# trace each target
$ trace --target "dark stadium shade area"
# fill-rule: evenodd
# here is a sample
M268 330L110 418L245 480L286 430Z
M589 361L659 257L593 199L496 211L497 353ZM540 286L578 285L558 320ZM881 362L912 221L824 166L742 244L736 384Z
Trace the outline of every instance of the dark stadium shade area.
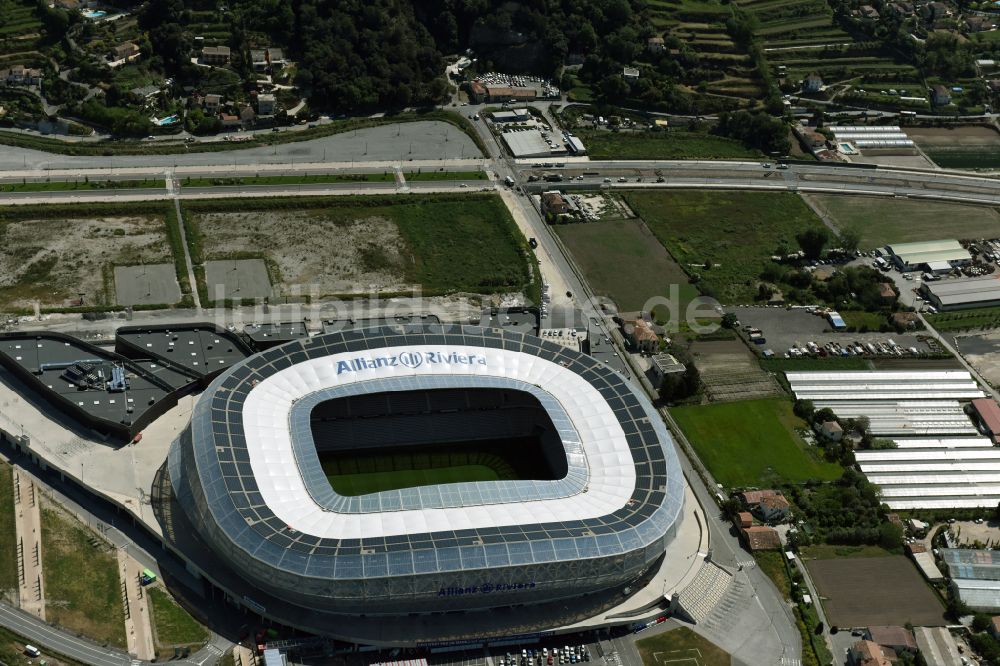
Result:
M508 480L557 480L566 477L568 465L563 444L546 410L533 395L519 390L482 388L385 391L337 398L318 403L310 413L311 432L322 467L335 493L350 496L429 485Z
M554 480L559 478L543 456L540 440L536 436L495 440L477 440L439 445L432 444L385 448L370 452L359 453L339 451L320 454L321 465L334 491L341 495L350 496L429 485L459 483L519 480Z

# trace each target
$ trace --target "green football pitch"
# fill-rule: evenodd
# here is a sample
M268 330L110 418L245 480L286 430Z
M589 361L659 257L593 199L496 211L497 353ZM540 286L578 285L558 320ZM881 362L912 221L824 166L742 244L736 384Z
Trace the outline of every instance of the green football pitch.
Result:
M354 496L397 489L421 486L468 482L509 480L514 477L506 478L488 465L460 465L440 468L413 470L401 470L365 473L328 475L331 486L339 495Z
M321 454L321 464L333 490L341 495L352 496L420 486L483 481L500 481L521 478L510 462L500 455L480 450L447 450L437 447L406 453L388 453L379 455Z

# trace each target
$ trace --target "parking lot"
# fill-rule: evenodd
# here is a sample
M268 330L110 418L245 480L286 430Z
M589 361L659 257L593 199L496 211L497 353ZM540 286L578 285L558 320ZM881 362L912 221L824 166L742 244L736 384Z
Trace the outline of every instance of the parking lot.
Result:
M802 348L813 342L820 349L828 343L836 343L841 349L852 348L846 355L857 356L857 345L864 346L864 357L900 357L895 351L881 351L889 347L899 347L903 356L915 356L909 349L914 348L921 354L932 351L928 344L913 334L906 334L871 332L866 333L833 331L826 318L809 312L803 308L788 309L781 307L738 307L726 309L736 314L742 326L749 326L760 330L766 341L761 347L772 350L777 357L781 357L792 348ZM874 352L868 347L869 343L875 348ZM843 356L843 352L837 351L837 355ZM830 350L823 350L829 355Z

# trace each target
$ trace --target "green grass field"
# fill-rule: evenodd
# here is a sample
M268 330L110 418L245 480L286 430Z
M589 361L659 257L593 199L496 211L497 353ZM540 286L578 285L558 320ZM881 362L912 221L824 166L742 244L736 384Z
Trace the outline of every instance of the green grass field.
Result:
M79 633L100 643L126 648L123 606L116 557L108 552L102 541L97 548L90 542L94 537L86 528L52 508L42 508L42 554L46 593L46 613L48 621Z
M786 600L791 600L791 584L786 567L784 553L776 551L763 551L753 554L762 572L770 578L777 588L782 597Z
M698 294L697 289L689 283L688 277L641 220L611 220L584 224L556 225L553 229L570 251L574 259L597 294L611 298L622 311L646 310L651 297L669 297L673 290L677 291L682 309ZM656 313L658 317L663 317L664 308L659 308ZM683 319L683 309L678 314Z
M843 472L839 465L822 461L813 453L795 432L793 428L804 428L807 424L792 413L791 401L783 398L768 399L673 408L671 413L703 462L718 482L728 487L765 486L779 482L801 482L811 479L834 480Z
M346 454L320 454L321 465L333 490L341 495L353 496L398 489L432 485L486 481L512 480L520 478L513 465L502 457L479 448L474 442L444 447L421 447L412 453L392 452L352 455Z
M404 470L351 474L334 474L327 477L334 491L343 496L354 496L405 488L434 485L470 482L506 480L494 469L485 465L462 465L419 470Z
M685 130L674 130L667 132L620 132L580 130L576 132L587 148L589 156L593 159L753 159L761 155L758 151L746 148L740 141L701 132L689 132Z
M0 192L35 192L81 190L132 189L136 188L161 189L165 188L165 181L161 179L145 179L143 180L108 181L61 181L39 182L5 183L0 183Z
M229 178L186 178L180 183L184 187L240 186L245 185L272 185L363 182L395 182L395 176L391 171L384 173L356 174L317 174L256 176Z
M730 666L731 656L723 650L687 627L680 627L655 636L636 641L635 645L639 652L644 666Z
M939 332L946 332L1000 327L1000 306L991 308L976 308L951 312L924 315L926 320Z
M0 461L0 590L17 589L18 583L15 518L13 496L13 468L5 462Z
M624 196L630 206L648 225L651 230L679 264L699 273L702 277L699 288L726 304L750 304L756 295L759 276L780 244L792 249L798 248L794 236L808 227L822 227L822 223L797 194L787 193L738 192L674 190L630 192ZM713 265L709 271L701 269L708 260Z
M970 148L940 149L932 149L923 151L941 168L967 169L995 169L1000 168L1000 152L994 147L984 147L980 149Z
M159 649L170 648L177 646L190 646L195 649L206 642L209 637L207 630L203 627L172 599L168 593L158 587L147 587L146 591L148 595L156 637L156 643Z
M805 559L863 558L891 556L895 554L878 546L853 546L822 544L816 544L802 547L800 556Z
M994 238L1000 233L1000 214L992 207L890 198L809 194L810 199L831 218L840 229L858 229L861 233L861 247L866 249L882 246L886 244L952 238ZM942 226L942 220L947 220L946 228Z

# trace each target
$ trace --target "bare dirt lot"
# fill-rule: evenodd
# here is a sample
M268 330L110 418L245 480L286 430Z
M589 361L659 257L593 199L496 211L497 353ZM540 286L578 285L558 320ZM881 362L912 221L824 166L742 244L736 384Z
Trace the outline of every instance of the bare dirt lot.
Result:
M842 627L857 627L875 625L903 625L908 622L916 626L942 626L946 624L941 603L908 559L899 555L883 557L819 559L807 561L807 567L814 581L831 625Z
M42 308L67 306L82 293L87 305L113 305L115 300L113 266L146 263L173 263L163 218L148 216L111 218L11 220L0 225L0 311L30 308L36 300Z
M780 389L773 377L761 368L753 356L740 340L695 342L691 347L691 352L705 388L706 396L712 401L726 401L741 400L764 397L779 393Z
M374 287L381 291L406 290L405 275L406 246L396 224L390 220L375 216L350 220L332 219L321 210L305 211L267 211L212 213L197 215L197 221L203 241L203 260L261 257L267 260L274 289L279 294L289 294L293 285L300 285L299 293L308 293L311 286L320 294L366 293Z
M989 145L1000 146L1000 133L990 128L979 126L968 126L951 129L947 128L906 128L906 134L921 146L970 146Z

